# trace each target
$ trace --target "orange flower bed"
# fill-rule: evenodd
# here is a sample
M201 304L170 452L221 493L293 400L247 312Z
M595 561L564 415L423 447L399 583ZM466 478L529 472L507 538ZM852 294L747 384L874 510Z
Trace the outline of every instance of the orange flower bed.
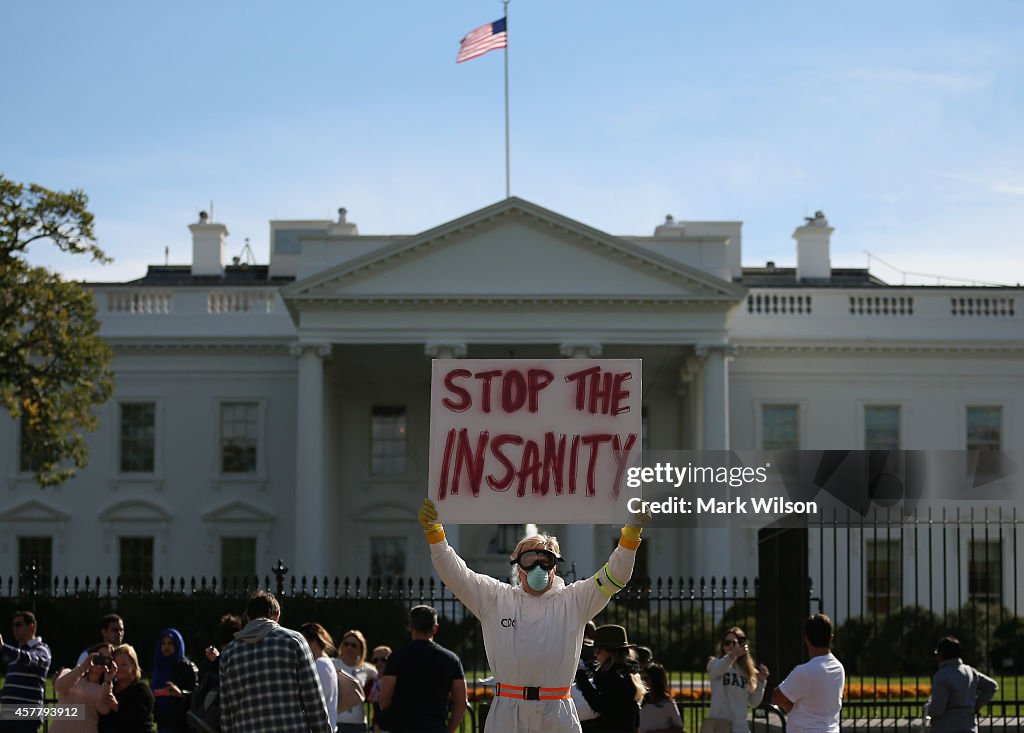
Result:
M844 699L853 700L890 700L927 698L931 691L930 685L911 683L904 684L883 682L878 684L856 682L847 684L844 693Z

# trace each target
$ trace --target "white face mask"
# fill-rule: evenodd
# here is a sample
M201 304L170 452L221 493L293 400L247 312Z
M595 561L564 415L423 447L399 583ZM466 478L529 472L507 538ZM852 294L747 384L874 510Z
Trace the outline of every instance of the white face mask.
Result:
M527 583L531 589L538 592L544 590L548 587L549 579L549 573L539 566L536 566L527 573Z

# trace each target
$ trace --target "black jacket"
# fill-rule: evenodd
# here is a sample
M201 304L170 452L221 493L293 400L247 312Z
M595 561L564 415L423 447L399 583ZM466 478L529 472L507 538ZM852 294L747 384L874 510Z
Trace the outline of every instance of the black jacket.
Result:
M635 665L623 664L604 670L599 669L593 673L593 684L583 671L577 673L576 683L587 702L599 716L596 720L592 721L592 731L603 733L634 733L638 730L640 707L636 700L636 690L631 675L639 670Z

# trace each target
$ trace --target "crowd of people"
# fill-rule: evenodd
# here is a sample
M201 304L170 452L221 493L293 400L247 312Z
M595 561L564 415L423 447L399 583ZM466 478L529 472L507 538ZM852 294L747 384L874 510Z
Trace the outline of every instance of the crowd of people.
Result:
M216 641L202 652L198 665L187 656L183 635L175 627L162 630L155 641L151 663L144 669L134 646L125 642L125 621L114 613L101 618L98 642L83 650L73 669L60 669L53 678L58 706L79 711L75 718L52 718L49 730L57 733L279 733L453 733L461 727L468 707L468 690L460 658L434 641L439 625L437 610L421 605L409 611L408 644L370 646L360 629L346 630L336 641L322 624L308 621L294 630L281 625L281 604L272 594L260 590L249 597L243 616L225 615L220 620ZM493 699L487 711L486 733L682 733L685 726L672 696L668 675L650 649L630 643L626 627L612 624L597 627L591 620L629 580L643 525L642 518L627 523L607 563L594 576L567 586L554 570L562 560L557 537L537 534L522 539L510 557L520 583L512 585L472 571L448 544L429 499L419 513L434 565L443 582L481 622L488 664L494 675ZM794 668L772 691L770 702L784 712L789 733L838 733L845 678L844 667L832 653L832 623L823 613L806 620L802 633L809 661ZM706 668L712 696L699 733L748 733L751 709L762 705L770 675L767 666L755 662L748 637L740 627L727 628ZM12 621L12 641L0 640L6 676L0 695L0 732L36 733L39 717L12 718L10 710L43 706L51 653L37 633L37 618L30 611L17 611ZM975 716L997 691L996 682L963 662L959 641L946 636L936 645L937 670L926 715L937 733L976 731Z

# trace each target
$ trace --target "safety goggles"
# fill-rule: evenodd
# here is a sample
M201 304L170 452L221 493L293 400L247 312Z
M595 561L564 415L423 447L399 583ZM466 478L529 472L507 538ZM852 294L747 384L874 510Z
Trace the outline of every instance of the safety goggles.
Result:
M528 571L539 565L543 570L550 571L560 561L564 561L564 559L547 550L527 550L522 552L515 560L510 561L510 565L514 565L518 564L523 570Z

